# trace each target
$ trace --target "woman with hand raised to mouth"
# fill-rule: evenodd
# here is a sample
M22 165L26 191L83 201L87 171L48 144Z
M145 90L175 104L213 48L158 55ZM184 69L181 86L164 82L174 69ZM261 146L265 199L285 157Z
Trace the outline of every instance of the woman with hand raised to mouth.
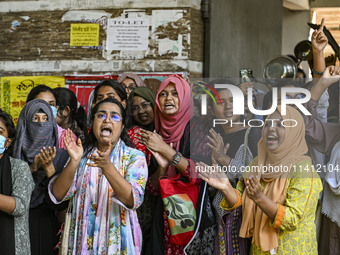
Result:
M296 109L287 106L287 114L282 117L279 109L269 116L269 119L284 119L286 125L291 127L282 127L281 121L267 122L262 131L262 137L258 145L258 155L249 166L251 171L246 172L244 178L239 181L235 190L231 185L229 180L223 172L213 171L207 167L207 172L199 174L207 183L223 192L224 198L219 205L226 211L232 211L241 205L243 210L240 237L252 238L250 254L317 254L316 229L315 222L315 213L320 191L322 190L322 185L319 177L312 166L311 159L305 155L308 149L305 139L305 128L302 116ZM296 119L297 127L292 121L288 119ZM206 165L200 162L201 166Z
M137 217L136 210L141 204L143 200L144 190L147 178L147 164L143 153L130 147L126 146L128 136L125 129L126 113L124 108L120 102L112 98L107 98L96 104L91 113L92 127L85 146L85 153L79 138L76 144L72 138L71 131L68 132L64 140L67 150L70 156L70 160L60 175L51 180L49 187L49 193L53 203L58 203L72 198L73 206L69 244L69 249L75 254L140 254L142 236Z

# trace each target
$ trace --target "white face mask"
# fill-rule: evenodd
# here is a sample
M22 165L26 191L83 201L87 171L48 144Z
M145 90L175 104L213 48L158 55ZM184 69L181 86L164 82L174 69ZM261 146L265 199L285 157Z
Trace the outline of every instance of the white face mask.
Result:
M3 154L4 152L7 148L5 147L5 143L7 139L8 138L3 137L5 136L0 135L0 154Z

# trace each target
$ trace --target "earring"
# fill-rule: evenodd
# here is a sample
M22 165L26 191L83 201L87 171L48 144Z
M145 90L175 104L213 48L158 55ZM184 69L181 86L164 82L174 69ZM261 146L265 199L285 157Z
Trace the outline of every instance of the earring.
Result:
M10 138L6 138L6 143L8 140L11 144L11 142ZM5 150L9 149L7 148L10 146L6 147L8 146L5 146Z

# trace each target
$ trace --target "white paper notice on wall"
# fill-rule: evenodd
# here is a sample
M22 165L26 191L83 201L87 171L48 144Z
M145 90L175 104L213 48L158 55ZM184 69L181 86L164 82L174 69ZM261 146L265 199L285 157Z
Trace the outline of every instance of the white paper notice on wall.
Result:
M123 19L108 19L107 34L107 40L106 47L107 51L116 51L127 50L131 51L138 50L138 51L143 50L147 50L148 46L149 24L149 19Z

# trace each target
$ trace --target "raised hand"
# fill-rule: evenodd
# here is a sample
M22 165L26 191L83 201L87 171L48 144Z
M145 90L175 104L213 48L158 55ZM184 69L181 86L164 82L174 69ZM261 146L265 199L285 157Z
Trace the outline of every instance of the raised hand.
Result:
M313 50L319 51L319 52L323 51L326 46L327 46L328 42L328 40L323 31L324 27L324 18L323 18L320 25L319 29L315 30L312 35L312 44Z
M226 154L229 148L229 144L224 145L223 137L212 129L209 130L210 136L208 136L208 140L210 141L207 145L210 147L212 151L211 158L213 164L219 164L223 166L228 166L230 162L230 157Z
M219 169L217 165L209 166L206 164L202 162L197 162L196 165L196 171L198 171L198 176L206 182L211 186L222 191L226 190L231 187L231 185L227 176L224 172Z
M334 54L332 54L330 55L325 58L325 62L326 66L333 66L331 65L335 66L337 59L336 55Z
M321 78L319 78L314 86L312 87L311 92L311 96L313 100L317 101L328 87L332 84L340 80L340 67L330 66L326 68Z
M338 66L328 66L324 72L321 78L325 78L332 79L332 83L336 82L336 81L340 80L340 67Z
M45 168L53 164L53 161L56 155L56 148L54 145L53 150L50 146L48 149L45 147L42 148L44 149L41 149L39 154L38 155L40 159L42 166L43 167Z
M41 165L49 178L51 176L55 173L55 167L54 169L53 161L56 155L56 148L54 145L53 150L50 146L48 149L45 147L42 148L44 149L41 149L39 154L38 155L41 162Z
M243 94L246 95L248 94L248 88L250 88L254 89L254 86L252 82L245 82L247 83L243 83L239 85L241 90L242 90Z
M160 135L155 132L148 131L143 129L139 129L141 130L135 134L137 134L135 137L139 142L147 147L150 151L159 152L161 151L162 145L164 149L164 147L168 147L170 148L163 140L163 139Z
M112 150L112 143L110 142L109 141L108 146L105 151L101 151L97 150L97 154L92 153L86 157L92 161L94 162L92 163L86 163L88 166L97 167L101 168L104 173L113 165L111 161L110 157Z
M84 151L80 138L77 139L77 142L75 142L75 141L72 134L73 134L71 130L69 129L67 129L64 139L64 143L68 153L71 159L75 161L80 161L82 156L83 156Z
M256 203L263 193L261 191L261 186L260 182L258 178L251 177L251 178L245 180L246 187L245 190L249 198L253 200Z
M168 170L167 169L169 165L169 162L163 155L158 152L152 151L154 150L149 149L152 154L156 160L158 164L159 167L164 170Z
M39 153L35 155L33 162L30 166L30 169L32 173L37 171L41 166L41 161L39 155L41 154Z

